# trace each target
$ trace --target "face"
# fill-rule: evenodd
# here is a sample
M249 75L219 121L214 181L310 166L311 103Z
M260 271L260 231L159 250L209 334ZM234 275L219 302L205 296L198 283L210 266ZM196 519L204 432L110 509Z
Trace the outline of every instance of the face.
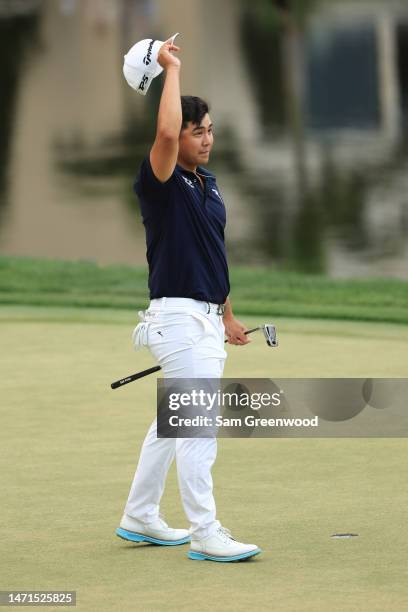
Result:
M213 126L208 112L203 118L199 126L188 121L187 127L181 130L179 141L179 158L188 165L194 166L206 164L208 162L211 149L213 145Z

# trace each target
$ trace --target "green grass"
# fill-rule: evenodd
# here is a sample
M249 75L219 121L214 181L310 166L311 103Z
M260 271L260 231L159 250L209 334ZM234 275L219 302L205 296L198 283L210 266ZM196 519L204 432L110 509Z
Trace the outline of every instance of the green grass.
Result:
M155 413L155 374L114 392L108 384L123 375L154 364L148 351L133 352L130 337L137 316L127 310L53 307L18 306L0 308L0 330L3 352L0 450L2 466L1 541L1 590L33 589L77 590L78 612L144 611L216 611L273 610L277 612L397 612L408 609L408 589L406 525L407 489L407 439L220 439L217 459L213 472L218 517L237 539L258 544L265 552L249 563L227 564L188 561L187 546L167 548L126 543L115 536L137 462L140 445ZM280 343L279 349L266 349L259 334L245 347L229 346L225 377L407 376L408 327L381 323L276 319ZM173 464L163 498L162 510L171 525L188 527L182 508ZM331 540L334 532L356 532L360 536L351 540ZM257 322L257 318L245 316L241 318L248 326Z
M302 275L291 272L278 272L265 268L232 267L231 272L231 299L235 314L268 317L291 317L386 322L408 324L408 282L395 279L329 279L325 277ZM25 305L87 307L106 309L137 309L146 307L148 297L146 268L121 265L101 266L93 262L85 261L73 262L26 258L0 257L0 305Z

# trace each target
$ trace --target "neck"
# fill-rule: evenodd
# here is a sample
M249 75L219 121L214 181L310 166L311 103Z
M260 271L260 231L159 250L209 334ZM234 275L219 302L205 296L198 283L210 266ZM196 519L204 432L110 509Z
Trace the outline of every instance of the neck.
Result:
M177 161L178 165L182 167L184 169L191 172L196 173L197 167L197 165L189 164L185 162L182 160L178 159Z

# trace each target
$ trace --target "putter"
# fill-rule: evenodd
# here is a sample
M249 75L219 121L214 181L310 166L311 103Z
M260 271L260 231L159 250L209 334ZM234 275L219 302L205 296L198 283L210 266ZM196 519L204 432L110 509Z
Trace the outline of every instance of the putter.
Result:
M245 335L252 333L259 330L262 330L266 342L269 347L274 347L278 346L278 343L276 333L276 327L271 324L265 324L260 326L250 329L245 332L244 331ZM129 383L151 374L160 370L162 366L155 366L137 373L133 374L121 379L111 383L111 388L114 389L121 387ZM225 339L225 343L229 342Z

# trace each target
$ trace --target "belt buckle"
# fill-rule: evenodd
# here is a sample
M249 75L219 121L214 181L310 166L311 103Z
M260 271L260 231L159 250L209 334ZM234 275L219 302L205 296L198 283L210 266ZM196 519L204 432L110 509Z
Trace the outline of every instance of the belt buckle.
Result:
M218 304L216 314L219 315L224 315L225 309L225 305L223 304Z

